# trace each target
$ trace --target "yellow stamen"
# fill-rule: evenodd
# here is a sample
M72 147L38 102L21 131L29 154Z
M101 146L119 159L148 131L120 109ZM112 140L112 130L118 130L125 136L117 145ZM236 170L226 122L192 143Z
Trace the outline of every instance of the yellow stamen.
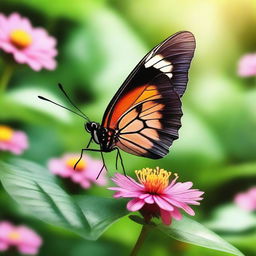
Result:
M17 241L21 239L21 237L20 233L16 231L13 231L8 234L8 238L13 241Z
M86 168L87 164L82 158L76 166L75 172L76 171L82 171ZM73 168L76 163L78 159L73 157L74 158L68 158L70 159L66 160L66 165L71 168Z
M171 172L169 172L163 169L161 169L158 167L155 168L157 169L144 168L141 170L135 170L136 175L140 183L144 185L145 189L150 193L156 193L154 194L162 193L164 190L169 184L169 177L171 176Z
M0 141L10 141L12 137L14 132L13 129L10 128L10 127L2 125L0 125Z
M23 30L19 29L15 30L13 30L10 35L10 39L13 44L17 47L20 48L25 48L32 44L32 36L27 32Z

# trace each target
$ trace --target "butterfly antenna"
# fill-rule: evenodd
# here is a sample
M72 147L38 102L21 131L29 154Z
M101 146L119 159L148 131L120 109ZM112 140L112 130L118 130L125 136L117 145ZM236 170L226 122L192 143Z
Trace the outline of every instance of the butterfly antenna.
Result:
M86 119L90 122L89 118L75 105L66 92L63 87L59 82L58 85L60 89L71 104L71 105L77 109L85 118Z
M79 113L76 112L62 105L60 105L60 104L53 101L42 96L38 96L39 99L47 101L56 105L69 111L87 120L88 120L87 118Z

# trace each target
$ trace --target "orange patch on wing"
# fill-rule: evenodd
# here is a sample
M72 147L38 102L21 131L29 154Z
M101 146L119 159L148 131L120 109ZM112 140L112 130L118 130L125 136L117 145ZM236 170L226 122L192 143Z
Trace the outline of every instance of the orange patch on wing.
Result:
M155 85L151 85L147 87L146 91L155 90L157 90L157 87Z
M161 98L161 96L158 91L156 86L154 85L142 85L130 91L118 100L115 106L114 107L113 112L111 117L108 114L103 125L106 127L108 122L108 119L111 118L111 119L109 123L109 127L115 129L118 121L121 116L129 109L133 106L143 101L152 99L153 100ZM150 90L147 89L149 88Z
M144 149L131 143L131 142L124 140L120 138L118 142L116 143L116 147L117 146L124 151L128 153L130 153L136 155L142 155L146 153L147 151Z
M147 128L143 129L140 133L154 140L160 140L158 133L156 130L150 128Z
M134 110L128 112L128 113L124 115L120 121L119 126L118 128L121 129L128 123L132 120L137 118L136 117L138 116L137 110L136 112L136 109L132 109Z
M140 102L142 102L149 99L156 99L161 98L161 95L159 95L158 91L156 86L152 85L146 87L144 92L141 95L135 102L134 105Z
M157 129L161 129L162 127L162 125L160 121L158 120L150 120L146 121L147 126L153 128Z
M134 133L136 134L124 134L120 135L120 139L121 138L128 140L137 144L138 145L140 145L146 148L151 148L153 145L153 143L149 140L138 133Z
M122 130L122 133L135 132L140 130L143 129L144 126L142 121L141 121L137 119L136 119L132 122L126 127Z

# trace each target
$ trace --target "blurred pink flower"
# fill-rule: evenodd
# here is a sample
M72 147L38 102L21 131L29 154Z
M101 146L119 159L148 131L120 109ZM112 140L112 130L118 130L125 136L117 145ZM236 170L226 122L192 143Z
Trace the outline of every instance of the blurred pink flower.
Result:
M2 221L1 223L0 221L0 251L5 251L9 249L11 247L16 247L19 252L23 254L28 254L33 255L37 254L40 247L42 243L42 238L31 229L25 226L15 226L10 223L11 222L6 221Z
M108 189L117 191L114 195L115 198L123 197L128 198L135 198L128 202L127 207L128 211L140 211L141 213L147 221L154 217L161 217L162 221L165 225L170 225L173 218L177 220L181 220L182 216L179 209L182 209L190 215L195 215L194 211L187 204L195 205L199 205L198 201L203 199L200 196L204 193L196 189L190 189L194 183L190 182L181 183L176 181L178 177L176 173L174 178L169 185L169 179L172 173L158 167L154 169L145 168L141 170L135 170L139 183L130 177L127 177L117 172L112 180L119 186L117 187L111 187Z
M238 67L238 74L243 77L255 76L256 74L256 54L246 54L239 60Z
M8 17L7 17L0 13L0 48L6 52L13 54L15 61L22 64L27 63L33 70L38 71L44 68L51 70L56 69L56 62L54 58L57 54L56 45L56 39L48 35L47 31L42 28L33 28L28 18L22 17L17 13L13 13Z
M9 127L4 125L0 125L0 150L9 151L15 154L19 154L23 153L24 150L28 148L28 144L27 137L25 133L21 131L16 131Z
M96 179L98 174L102 167L103 163L99 160L94 159L85 154L76 167L74 171L74 166L81 154L66 154L59 158L55 158L50 160L48 164L49 169L52 173L60 176L63 178L70 178L74 182L80 184L80 186L86 189L90 187L94 183L103 186L107 184L107 180L105 174L105 168L102 173L96 181Z
M243 193L240 193L236 195L234 200L237 205L242 208L248 211L252 211L256 210L256 187L253 187L247 191Z

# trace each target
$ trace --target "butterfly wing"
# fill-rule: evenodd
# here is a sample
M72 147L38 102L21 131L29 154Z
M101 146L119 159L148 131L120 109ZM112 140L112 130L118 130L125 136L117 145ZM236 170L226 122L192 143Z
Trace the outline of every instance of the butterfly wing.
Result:
M181 126L181 118L182 114L181 107L181 102L179 96L170 85L170 81L165 75L161 74L145 86L144 93L139 97L146 99L142 100L138 99L138 103L136 103L119 118L117 125L118 134L117 135L118 141L116 142L116 146L125 151L132 154L156 159L163 157L169 152L169 148L174 140L178 138L178 131Z
M188 79L188 71L195 47L195 40L193 35L189 32L180 32L168 38L149 52L135 68L125 81L111 101L103 117L102 126L113 129L118 130L118 140L115 144L125 151L133 154L153 158L160 158L166 155L170 146L174 140L178 138L178 131L181 125L180 119L182 115L180 98L185 91Z

